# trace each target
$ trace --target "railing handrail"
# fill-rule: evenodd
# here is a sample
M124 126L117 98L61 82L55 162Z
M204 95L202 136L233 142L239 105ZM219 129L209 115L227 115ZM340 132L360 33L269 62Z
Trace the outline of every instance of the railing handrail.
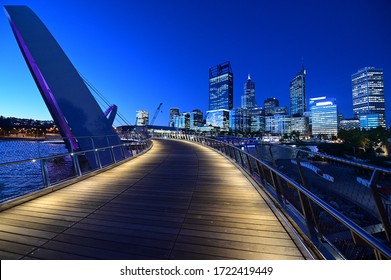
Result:
M374 250L376 256L378 256L377 253L381 253L385 258L391 259L391 249L383 244L347 217L342 214L329 205L310 191L293 180L273 167L250 154L231 144L220 140L194 135L187 135L190 137L185 137L183 138L177 135L179 139L187 140L191 141L195 138L201 139L205 141L194 141L212 148L209 144L208 146L208 141L213 141L231 148L234 149L247 156L259 163L263 166L270 170L291 186L303 194L314 203L340 222L349 230L360 238L369 246ZM317 153L303 150L303 152L312 153L312 154ZM330 159L334 159L334 157L329 157ZM292 146L288 148L294 149ZM243 169L247 171L243 165ZM223 153L230 157L232 156ZM324 154L318 153L322 156ZM261 183L258 180L257 183ZM388 170L385 171L388 173ZM377 168L379 170L381 169Z
M342 163L352 165L357 167L361 167L367 169L372 170L376 169L383 173L387 174L391 174L391 169L386 168L363 163L360 163L352 160L340 158L341 157L334 156L319 152L310 151L295 147L292 147L288 145L284 144L280 144L262 141L258 142L263 145L268 145L285 149L287 149L304 153L314 155L328 159ZM214 140L225 143L227 142L215 139ZM213 138L209 138L207 139L211 139Z
M99 148L92 149L88 150L78 151L68 153L64 153L58 154L51 156L32 158L23 160L15 161L0 163L0 167L6 166L9 165L14 165L32 162L37 162L43 160L48 160L57 158L61 157L77 155L81 155L89 152L93 152L120 147L131 146L135 144L129 143L120 143L122 144L115 145L111 145ZM149 141L150 139L149 137L148 139L144 139L140 142L137 142L137 144L143 143ZM91 138L93 137L88 137Z

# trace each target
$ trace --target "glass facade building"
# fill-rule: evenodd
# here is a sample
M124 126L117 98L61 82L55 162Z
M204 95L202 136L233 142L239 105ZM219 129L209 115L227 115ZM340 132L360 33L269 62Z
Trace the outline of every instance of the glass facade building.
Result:
M369 130L375 128L377 128L380 124L381 119L379 114L361 114L359 118L360 128L362 130L364 129Z
M196 109L189 113L190 119L190 129L193 129L197 127L201 126L201 125L203 121L203 114L201 110L197 109Z
M335 98L319 97L321 98L315 98L311 99L311 104L312 128L312 135L320 135L337 136L338 132L338 117L337 106Z
M250 132L250 121L249 110L245 108L237 108L230 110L229 117L229 125L230 129L234 132Z
M290 83L290 115L294 117L300 116L304 116L303 115L306 110L306 71L303 67L302 70L294 77Z
M305 137L310 136L309 118L306 116L302 116L304 117L291 117L291 131L295 131L300 133L300 137L301 136Z
M385 128L386 126L385 108L384 89L383 70L372 67L366 67L361 69L356 73L352 75L352 87L353 109L353 113L355 118L359 119L361 115L375 114L379 114L379 125Z
M170 127L174 127L175 126L174 117L175 116L179 116L180 113L179 108L173 107L171 109L170 107L170 112L169 125Z
M341 119L339 123L339 128L345 130L351 130L355 129L360 128L360 120L358 119Z
M259 132L263 133L265 129L265 119L262 108L251 108L253 109L249 109L250 121L250 131L253 132Z
M149 124L149 113L148 111L140 110L138 111L136 111L136 125L139 126L145 126Z
M264 115L267 116L274 115L274 109L277 107L279 107L279 100L275 98L267 98L264 102Z
M174 120L173 118L174 123L174 127L185 129L189 129L190 127L190 117L189 113L183 113L179 115L174 115Z
M219 109L221 110L210 110L206 112L206 124L207 126L218 127L223 131L228 131L229 129L229 110Z
M289 116L285 115L276 115L272 116L266 116L265 119L265 132L270 133L273 135L280 135L289 134L291 131L291 119Z
M245 108L249 109L254 108L256 107L255 96L255 84L252 80L250 75L249 73L248 78L244 85L244 90L243 94L241 98L241 108Z
M209 110L220 110L218 109L231 110L233 107L233 74L230 62L229 61L222 64L220 64L209 69Z

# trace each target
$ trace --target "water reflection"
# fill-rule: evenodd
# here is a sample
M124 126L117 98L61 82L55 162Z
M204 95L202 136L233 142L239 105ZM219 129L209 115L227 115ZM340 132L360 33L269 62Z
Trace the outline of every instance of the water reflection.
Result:
M0 202L10 198L34 191L43 188L41 161L30 161L25 163L0 166ZM56 144L39 141L0 141L0 164L4 163L57 155L64 154L68 152L64 144ZM66 156L54 159L45 161L49 177L49 183L52 184L70 177L73 173L71 157Z

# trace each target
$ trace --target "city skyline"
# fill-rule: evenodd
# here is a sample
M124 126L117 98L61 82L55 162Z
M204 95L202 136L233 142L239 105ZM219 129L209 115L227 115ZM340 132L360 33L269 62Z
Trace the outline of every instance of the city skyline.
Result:
M353 117L351 75L362 68L372 66L384 70L384 79L387 125L390 125L391 96L387 86L391 83L391 59L388 51L391 47L390 31L391 21L387 16L390 6L386 1L357 1L354 6L348 1L298 1L278 1L271 3L264 1L200 1L196 3L185 1L151 1L114 1L108 6L91 1L56 3L42 3L45 1L31 1L27 3L45 23L48 28L81 73L112 103L117 105L120 113L132 124L137 110L146 110L152 114L163 101L163 112L159 114L155 124L168 125L170 107L178 107L181 111L208 110L208 69L223 61L230 61L234 75L234 107L240 107L244 83L249 73L257 86L256 103L261 105L268 97L276 97L280 102L280 106L289 106L289 84L303 64L307 72L307 98L319 96L335 96L341 113L347 118ZM5 14L0 23L2 47L0 56L2 60L0 89L3 99L0 105L0 115L41 119L52 119L37 89L14 39ZM363 18L368 19L367 24L359 24ZM365 32L366 40L359 36ZM4 4L16 4L15 0Z

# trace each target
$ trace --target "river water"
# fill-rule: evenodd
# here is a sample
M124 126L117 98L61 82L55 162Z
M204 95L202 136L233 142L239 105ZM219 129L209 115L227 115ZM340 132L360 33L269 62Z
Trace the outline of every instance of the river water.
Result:
M43 188L41 161L29 161L24 163L3 165L7 163L29 159L30 160L37 158L69 153L64 144L55 144L43 141L14 141L0 140L0 202L14 197ZM50 183L56 182L72 175L72 162L70 157L63 156L55 160L46 160L46 166L48 171Z

